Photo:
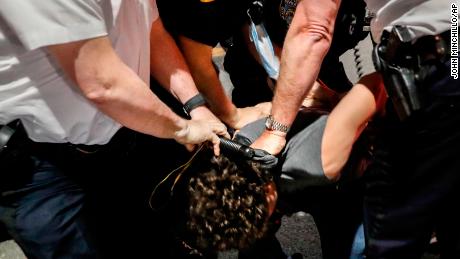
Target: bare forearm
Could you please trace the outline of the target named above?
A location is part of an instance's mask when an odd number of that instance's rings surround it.
[[[198,76],[196,81],[199,91],[204,95],[211,110],[214,114],[224,121],[228,123],[235,114],[236,112],[236,106],[234,105],[226,94],[216,72],[212,71],[212,72],[205,75],[206,71],[197,71],[198,74],[203,74]]]
[[[298,6],[290,28],[286,37],[281,57],[281,62],[280,75],[277,85],[273,102],[272,114],[276,120],[286,125],[291,125],[303,100],[313,85],[317,77],[322,61],[328,50],[332,39],[334,21],[339,4],[337,1],[325,2],[321,2],[321,5],[312,2],[304,0]]]
[[[75,81],[84,96],[91,101],[106,114],[125,126],[141,132],[159,137],[171,138],[184,127],[186,122],[175,114],[152,93],[146,83],[139,78],[135,73],[120,60],[111,47],[110,41],[105,37],[95,39],[47,47],[49,51],[56,59],[68,76]]]
[[[213,47],[193,40],[180,35],[179,39],[180,45],[192,74],[198,89],[205,97],[212,112],[222,120],[231,125],[231,120],[236,114],[236,108],[226,94],[218,76],[218,72],[213,65],[212,56],[212,51]]]
[[[298,47],[291,47],[288,42],[283,49],[281,64],[281,71],[279,79],[278,79],[273,102],[272,114],[276,120],[286,125],[291,125],[301,105],[314,83],[319,72],[319,67],[311,64],[318,64],[323,60],[319,57],[312,56],[312,52],[316,52],[314,44],[306,44],[304,40],[300,39],[298,41],[304,42]],[[295,44],[296,40],[290,43]]]
[[[171,35],[165,30],[160,20],[158,20],[153,23],[151,32],[150,49],[151,73],[159,82],[159,83],[175,96],[178,100],[184,103],[197,94],[198,92],[185,60]]]
[[[176,138],[178,133],[185,128],[185,120],[181,118],[177,115],[151,92],[149,88],[145,83],[134,76],[132,71],[120,71],[116,72],[124,77],[119,77],[107,88],[102,92],[94,94],[88,93],[88,98],[95,103],[99,109],[123,125],[137,131],[147,134],[162,138]]]
[[[335,19],[340,4],[340,0],[319,1],[309,0],[301,0],[298,5],[292,22],[286,37],[281,58],[281,63],[280,76],[278,80],[273,103],[272,113],[274,120],[285,125],[291,125],[300,107],[302,102],[315,82],[317,76],[323,59],[329,48],[332,38]],[[279,154],[286,143],[284,131],[281,135],[276,132],[266,130],[252,145],[252,147],[266,150],[272,154]]]

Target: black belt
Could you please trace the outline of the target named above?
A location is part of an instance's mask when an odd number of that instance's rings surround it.
[[[135,142],[134,139],[136,135],[134,132],[126,128],[119,130],[109,143],[104,145],[78,145],[67,143],[43,143],[35,142],[29,139],[21,123],[3,125],[0,130],[5,135],[2,139],[3,146],[0,151],[0,196],[3,191],[8,190],[13,190],[27,182],[32,175],[35,158],[45,159],[65,168],[72,168],[76,165],[86,164],[90,164],[94,161],[98,161],[111,158],[116,159],[126,155],[133,147]]]
[[[422,63],[431,60],[437,60],[441,62],[445,62],[449,58],[451,54],[450,47],[450,37],[451,31],[449,30],[437,35],[423,36],[416,41],[413,45],[415,53],[419,56]]]
[[[410,35],[406,26],[395,26],[392,31],[383,31],[380,45],[386,48],[384,56],[381,57],[391,64],[406,67],[417,65],[431,64],[433,61],[442,63],[446,61],[450,58],[450,29],[440,34],[423,36],[418,39],[413,44],[410,40]]]
[[[134,131],[124,128],[119,130],[108,144],[102,145],[90,145],[66,143],[45,143],[35,142],[29,139],[25,130],[19,120],[0,127],[0,162],[1,164],[1,159],[6,153],[19,150],[30,155],[44,155],[57,157],[70,156],[78,156],[82,157],[101,153],[107,151],[115,151],[115,152],[126,149],[126,151],[130,150],[134,141],[135,136]]]

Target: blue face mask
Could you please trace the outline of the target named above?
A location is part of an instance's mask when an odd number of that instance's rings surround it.
[[[258,53],[263,66],[268,75],[272,78],[278,80],[280,63],[278,58],[275,54],[270,38],[262,22],[256,26],[251,20],[250,27],[250,39],[254,44]]]

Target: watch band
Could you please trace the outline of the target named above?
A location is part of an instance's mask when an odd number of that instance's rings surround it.
[[[272,115],[269,115],[266,120],[266,121],[265,125],[267,130],[275,131],[279,131],[285,133],[286,133],[289,131],[290,127],[279,122],[275,120],[274,119]]]
[[[190,112],[194,109],[200,106],[202,106],[206,104],[206,102],[203,96],[199,93],[193,97],[186,102],[183,106],[183,109],[187,116],[190,116]]]

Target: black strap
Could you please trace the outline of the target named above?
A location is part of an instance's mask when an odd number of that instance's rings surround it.
[[[183,109],[187,116],[190,116],[190,112],[194,109],[200,106],[202,106],[206,104],[206,102],[203,96],[199,93],[193,97],[184,104]]]

